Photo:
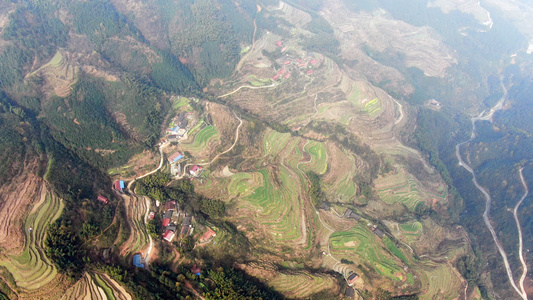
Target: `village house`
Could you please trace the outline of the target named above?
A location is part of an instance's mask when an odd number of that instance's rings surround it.
[[[163,239],[169,242],[173,242],[172,241],[175,235],[175,232],[170,230],[166,230],[166,231],[163,236]]]
[[[201,166],[195,165],[189,170],[191,171],[189,171],[192,176],[197,177],[200,175],[203,169]]]
[[[192,216],[186,216],[183,220],[182,224],[181,235],[182,238],[188,235],[190,230],[192,226]]]
[[[176,201],[167,201],[165,204],[165,211],[167,211],[171,210],[176,209]]]
[[[125,184],[123,180],[118,180],[116,181],[115,181],[114,185],[114,189],[117,191],[122,193],[125,186]]]
[[[359,278],[358,274],[354,273],[352,273],[348,276],[347,281],[349,286],[353,286],[353,285]]]
[[[354,212],[350,209],[348,209],[344,212],[343,216],[347,218],[355,219],[356,220],[360,220],[361,218],[362,217],[358,214]]]
[[[163,219],[162,225],[166,228],[170,224],[173,212],[172,210],[169,210],[165,212]]]
[[[190,225],[188,226],[182,226],[181,233],[181,238],[183,238],[188,235],[191,227]]]
[[[109,264],[110,263],[111,253],[111,248],[106,248],[104,249],[103,249],[102,253],[102,257],[105,263]]]
[[[177,230],[177,226],[176,224],[172,224],[171,222],[171,224],[167,226],[167,230],[170,230],[175,232]]]
[[[385,234],[382,230],[375,225],[372,227],[372,231],[376,234],[381,240]]]
[[[345,291],[345,297],[349,298],[353,298],[355,294],[355,292],[353,288],[351,287],[347,287]]]
[[[169,134],[171,135],[167,135],[166,137],[168,141],[168,142],[172,143],[174,142],[178,142],[179,140],[179,136],[176,134]]]
[[[184,120],[187,113],[188,112],[184,111],[182,112],[178,115],[177,122],[177,123],[181,123]]]
[[[208,227],[208,229],[199,239],[199,241],[200,243],[204,243],[208,241],[212,238],[216,236],[216,232],[212,230],[212,229]]]
[[[187,118],[184,119],[184,120],[180,122],[179,127],[182,128],[182,129],[187,127],[188,126],[188,122],[189,122]]]
[[[174,153],[170,156],[169,156],[167,160],[168,160],[169,163],[175,163],[180,160],[184,157],[180,152],[176,152]]]
[[[179,176],[181,173],[181,166],[178,164],[171,164],[170,168],[171,166],[170,172],[171,176]]]
[[[98,194],[97,199],[105,204],[108,204],[109,202],[108,198],[101,195],[99,195]]]
[[[137,254],[133,256],[133,265],[136,267],[140,268],[144,268],[144,264],[142,262],[142,258],[140,254]]]
[[[176,134],[179,129],[180,131],[180,127],[178,126],[173,126],[175,127],[168,128],[167,131],[167,135],[169,135]]]
[[[191,269],[191,273],[195,274],[196,276],[200,276],[201,274],[201,268],[195,264],[194,264],[192,268]]]

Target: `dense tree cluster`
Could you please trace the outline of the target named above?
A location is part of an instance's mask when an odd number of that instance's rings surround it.
[[[308,171],[306,174],[309,180],[310,184],[309,194],[311,198],[312,202],[317,208],[326,200],[325,198],[325,194],[322,190],[320,177],[316,173],[312,171]]]
[[[241,300],[250,299],[281,299],[280,295],[275,294],[258,282],[256,282],[251,278],[242,272],[233,268],[223,268],[221,267],[215,270],[210,270],[208,273],[209,278],[214,282],[215,286],[213,289],[205,293],[205,298],[209,300],[230,299],[237,299]]]
[[[81,249],[80,244],[80,240],[70,221],[64,220],[59,220],[50,225],[45,242],[46,252],[47,256],[51,259],[60,271],[72,277],[76,277],[79,276],[84,268],[84,253]]]
[[[167,186],[170,181],[170,177],[168,173],[157,172],[149,176],[143,178],[138,181],[135,190],[138,193],[142,195],[146,195],[163,203],[169,201],[173,200],[194,212],[199,212],[210,218],[219,218],[225,215],[225,204],[223,201],[205,198],[195,193],[194,187],[189,180],[179,180],[174,184]]]

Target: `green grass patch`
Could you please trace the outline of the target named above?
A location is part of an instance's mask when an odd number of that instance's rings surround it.
[[[183,106],[187,105],[188,107],[189,103],[189,99],[185,97],[179,97],[179,100],[174,102],[172,106],[173,109],[176,110]]]
[[[257,76],[253,75],[249,75],[247,78],[248,82],[253,86],[263,86],[271,84],[271,80],[267,78],[258,78]]]
[[[397,257],[407,264],[408,262],[406,258],[402,252],[398,249],[392,240],[389,239],[391,238],[385,237],[383,238],[383,242],[389,251],[390,251]]]
[[[310,141],[305,148],[306,152],[310,154],[312,158],[310,162],[304,165],[305,168],[308,168],[313,171],[320,175],[326,173],[327,169],[327,151],[324,143],[314,141]]]

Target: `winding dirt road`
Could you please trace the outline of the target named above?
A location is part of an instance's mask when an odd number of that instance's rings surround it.
[[[236,129],[235,136],[235,140],[231,147],[230,147],[226,150],[225,151],[220,153],[216,156],[209,162],[203,163],[198,163],[194,164],[190,163],[185,165],[183,169],[183,171],[181,175],[181,176],[177,178],[179,179],[183,178],[186,174],[186,171],[187,167],[195,165],[202,166],[210,165],[211,164],[219,158],[220,156],[229,152],[235,147],[238,141],[239,137],[239,130],[243,123],[242,119],[239,117],[237,115],[234,111],[233,113],[234,115],[239,121],[240,122]]]
[[[279,84],[273,83],[273,84],[266,86],[253,86],[245,85],[241,86],[235,90],[226,94],[216,97],[218,98],[222,98],[233,94],[237,92],[243,88],[255,89],[259,89],[275,87]]]
[[[524,286],[524,282],[528,272],[527,264],[526,264],[523,253],[523,239],[521,227],[518,216],[518,208],[522,203],[529,193],[529,189],[527,184],[523,176],[523,166],[519,170],[520,178],[525,191],[519,202],[514,206],[513,214],[519,234],[519,255],[522,266],[522,274],[519,283],[520,288],[523,294],[527,300],[527,295]]]
[[[133,183],[137,180],[141,179],[158,171],[162,168],[164,160],[163,148],[164,148],[170,144],[168,143],[164,143],[166,144],[161,144],[159,147],[160,157],[161,155],[159,166],[155,169],[136,178],[128,183],[128,189],[133,195],[134,193],[135,192],[131,190],[131,187]]]
[[[146,252],[145,258],[145,262],[144,264],[146,269],[149,270],[149,266],[150,256],[154,245],[152,236],[148,232],[149,242],[149,247],[147,251]],[[150,199],[147,197],[145,197],[145,198],[147,209],[144,217],[145,227],[148,222],[148,217],[150,210]]]
[[[487,113],[483,112],[479,115],[471,118],[472,126],[472,131],[470,139],[456,145],[456,156],[460,165],[468,171],[472,176],[472,180],[474,184],[482,193],[485,199],[485,209],[483,215],[483,219],[486,226],[489,230],[496,246],[503,260],[508,278],[512,286],[523,300],[527,300],[527,295],[522,285],[519,289],[514,280],[512,271],[508,259],[507,255],[490,221],[489,217],[492,198],[485,188],[482,187],[478,182],[474,171],[463,159],[460,152],[462,146],[471,142],[476,136],[476,122],[481,120],[492,121],[492,117],[494,113],[502,108],[503,104],[507,97],[507,88],[502,84],[504,94],[498,103]],[[516,213],[518,207],[527,194],[527,185],[525,185],[526,189],[526,193],[521,200],[515,207],[515,218],[519,232],[519,250],[522,264],[524,265],[521,246],[522,236],[521,230]],[[521,168],[520,171],[521,178],[523,181],[522,173]],[[527,273],[527,266],[525,266],[525,269]]]
[[[161,156],[159,166],[155,169],[140,176],[129,182],[128,189],[133,196],[139,197],[143,197],[145,200],[147,209],[144,218],[145,226],[148,222],[148,217],[150,210],[150,202],[149,198],[140,195],[136,195],[132,189],[131,190],[132,185],[135,181],[155,173],[161,169],[164,163],[164,158],[163,149],[170,143],[160,144],[159,151]],[[239,130],[243,123],[242,119],[238,117],[236,113],[233,112],[235,116],[240,122],[236,130],[235,136],[235,140],[231,147],[230,147],[225,151],[219,154],[208,163],[198,164],[199,165],[209,165],[217,159],[222,155],[230,151],[234,148],[238,141],[239,137]],[[145,268],[149,270],[149,264],[152,252],[154,245],[153,239],[150,234],[148,234],[149,240],[149,246],[146,252],[145,257]],[[186,174],[186,168],[194,164],[186,164],[181,178]]]

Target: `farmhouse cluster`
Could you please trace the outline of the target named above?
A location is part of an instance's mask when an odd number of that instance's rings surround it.
[[[270,78],[274,82],[286,80],[290,78],[294,72],[299,72],[308,76],[314,74],[314,69],[320,67],[321,61],[309,55],[298,57],[291,52],[291,54],[285,54],[284,56],[280,56],[276,61],[281,67],[277,72],[277,73]],[[283,41],[278,41],[274,44],[278,49],[279,47],[282,54],[287,52],[287,47],[283,47]]]
[[[169,127],[166,132],[166,136],[162,139],[161,143],[162,145],[167,143],[176,144],[188,138],[188,132],[193,126],[190,125],[196,125],[197,121],[195,114],[191,112],[182,111],[171,120]],[[177,151],[170,155],[167,159],[170,166],[170,172],[171,176],[181,178],[185,176],[189,176],[192,178],[200,176],[203,170],[201,166],[196,165],[190,166],[189,173],[184,169],[188,166],[186,164],[182,166],[182,162],[187,161],[184,155],[181,151]]]

